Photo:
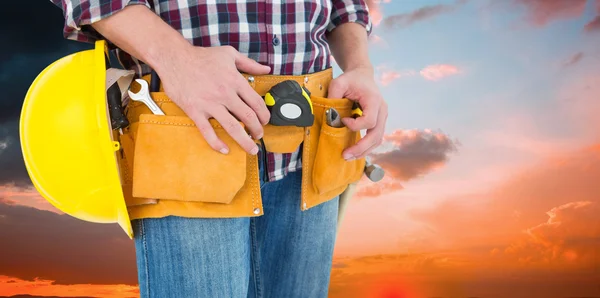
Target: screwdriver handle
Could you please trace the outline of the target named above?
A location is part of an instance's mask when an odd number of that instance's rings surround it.
[[[119,87],[116,81],[107,91],[107,100],[109,109],[109,113],[111,120],[111,126],[113,130],[121,129],[129,126],[129,123],[123,112],[122,105],[121,96],[121,92]]]

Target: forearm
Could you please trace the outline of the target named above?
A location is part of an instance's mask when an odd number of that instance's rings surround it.
[[[345,23],[336,28],[328,34],[328,39],[331,50],[336,62],[344,72],[356,69],[362,69],[373,73],[373,68],[368,55],[368,44],[367,33],[362,25],[355,23]]]
[[[191,45],[182,35],[171,27],[149,9],[142,5],[131,5],[109,17],[92,24],[93,28],[117,46],[133,56],[145,62],[160,73],[162,68],[167,67],[169,63],[173,58]]]

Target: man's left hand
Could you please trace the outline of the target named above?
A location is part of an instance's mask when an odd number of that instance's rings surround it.
[[[349,160],[366,157],[365,156],[382,143],[386,123],[388,114],[388,108],[374,80],[373,68],[359,68],[347,71],[331,82],[328,91],[328,98],[347,98],[359,103],[363,112],[362,116],[357,118],[343,118],[342,121],[350,130],[355,131],[366,129],[367,133],[361,140],[354,145],[344,150],[343,155],[344,159]]]

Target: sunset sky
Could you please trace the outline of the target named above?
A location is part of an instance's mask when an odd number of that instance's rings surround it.
[[[487,297],[600,297],[600,0],[473,0],[469,1],[387,0],[369,2],[375,25],[369,44],[379,86],[389,105],[390,115],[384,144],[372,156],[387,171],[385,180],[377,184],[362,182],[340,231],[331,283],[331,297]],[[48,1],[32,1],[37,5],[12,3],[0,13],[0,85],[4,91],[0,105],[0,295],[32,294],[40,296],[137,297],[134,245],[117,226],[86,223],[61,214],[36,193],[27,177],[18,142],[18,117],[25,92],[37,73],[54,60],[90,46],[62,39],[62,13]]]

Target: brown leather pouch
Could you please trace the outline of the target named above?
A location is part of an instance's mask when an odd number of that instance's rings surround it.
[[[303,141],[304,131],[303,127],[289,126],[274,126],[268,123],[264,128],[264,135],[263,139],[265,147],[268,152],[277,153],[291,153],[295,151]]]
[[[212,149],[194,123],[175,103],[171,102],[163,92],[152,93],[153,99],[167,115],[154,115],[143,105],[137,102],[130,103],[128,117],[131,123],[131,144],[123,144],[133,152],[132,179],[132,198],[130,206],[149,203],[155,200],[172,200],[177,201],[230,204],[240,193],[249,197],[241,199],[256,200],[256,196],[260,196],[260,190],[255,183],[247,183],[248,177],[258,177],[258,160],[249,158],[247,154],[216,120],[209,119],[216,134],[230,149],[229,154],[223,154]],[[255,163],[249,166],[248,162]]]
[[[343,151],[358,142],[361,137],[360,132],[355,132],[344,126],[339,128],[327,125],[325,120],[326,116],[323,112],[323,118],[321,128],[319,134],[319,140],[316,147],[316,151],[314,167],[312,173],[313,179],[313,185],[317,193],[322,194],[326,193],[343,186],[347,185],[355,180],[364,170],[364,160],[358,159],[347,161],[342,156]]]
[[[134,142],[131,133],[127,132],[119,136],[121,147],[122,159],[119,159],[119,164],[121,168],[122,182],[123,189],[125,201],[127,206],[134,206],[148,204],[154,204],[157,202],[155,199],[145,198],[141,198],[133,197],[132,192],[132,179],[134,160]]]
[[[363,174],[365,163],[364,158],[347,161],[343,159],[342,154],[344,150],[357,142],[362,138],[360,132],[354,132],[347,128],[336,128],[326,125],[325,111],[329,108],[333,107],[339,112],[341,117],[349,117],[351,113],[352,101],[345,99],[334,99],[316,96],[312,96],[315,118],[315,122],[311,127],[306,129],[302,157],[302,170],[303,174],[302,189],[302,203],[303,211],[329,200],[342,193],[350,183],[358,181]]]

